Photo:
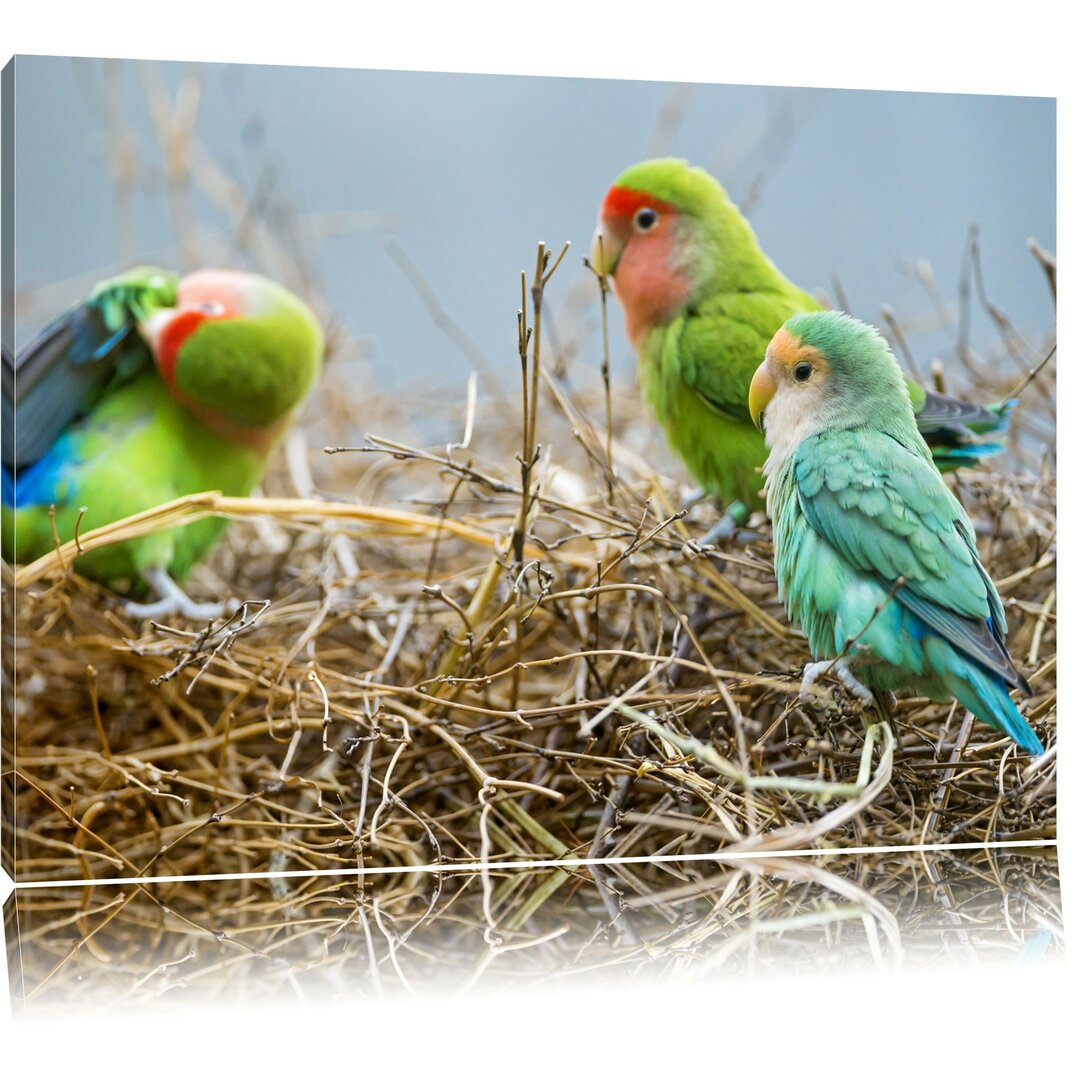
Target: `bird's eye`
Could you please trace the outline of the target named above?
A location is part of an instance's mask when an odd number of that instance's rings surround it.
[[[225,309],[224,305],[219,302],[213,301],[205,301],[194,305],[196,310],[206,315],[213,316],[224,314]]]
[[[803,361],[796,365],[793,372],[796,381],[801,382],[806,382],[810,377],[813,372],[813,367],[809,362]]]
[[[659,219],[659,213],[654,209],[650,207],[643,207],[637,211],[634,217],[634,223],[638,230],[642,232],[647,232],[655,226]]]

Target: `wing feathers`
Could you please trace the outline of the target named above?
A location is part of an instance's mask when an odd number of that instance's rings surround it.
[[[1005,626],[1004,611],[994,585],[980,563],[968,519],[931,464],[887,436],[871,431],[830,431],[806,440],[796,454],[795,477],[801,506],[812,527],[860,571],[872,575],[884,588],[892,589],[901,576],[904,580],[895,598],[959,650],[1027,693],[1027,684],[1010,659],[1004,646]]]

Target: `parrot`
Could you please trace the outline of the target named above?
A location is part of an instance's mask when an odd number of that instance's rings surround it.
[[[1041,755],[1044,747],[1009,695],[1011,687],[1030,697],[1031,688],[1005,649],[1006,621],[1001,598],[980,559],[971,522],[942,477],[923,437],[898,363],[878,330],[845,314],[833,311],[793,315],[776,331],[748,390],[749,417],[764,436],[768,454],[764,469],[767,514],[773,523],[774,562],[779,594],[792,621],[805,631],[814,661],[805,668],[802,692],[829,669],[868,708],[878,695],[904,690],[939,700],[956,699],[980,721],[1009,736],[1026,754]]]
[[[766,457],[764,442],[744,413],[749,382],[773,333],[792,314],[823,309],[813,297],[787,279],[762,250],[751,227],[719,183],[706,171],[677,158],[642,161],[621,173],[603,200],[589,260],[595,273],[609,277],[624,312],[627,337],[636,350],[642,395],[661,425],[672,449],[682,458],[701,489],[730,511],[705,541],[729,536],[734,525],[743,524],[751,511],[762,508],[759,471]],[[942,470],[950,470],[1001,450],[1000,444],[975,441],[975,437],[1004,429],[1013,402],[982,408],[907,382],[920,429]]]
[[[87,298],[54,320],[15,358],[4,348],[4,437],[0,520],[4,558],[22,564],[55,548],[54,532],[62,540],[182,496],[208,490],[244,496],[261,480],[271,453],[319,375],[324,355],[323,328],[309,307],[286,288],[256,273],[204,268],[183,276],[150,267],[139,267],[97,285]],[[201,618],[221,613],[222,604],[194,604],[181,587],[190,569],[210,551],[228,524],[214,517],[88,551],[74,561],[79,573],[135,598],[157,593],[156,602],[127,604],[130,615],[154,618],[173,612]]]

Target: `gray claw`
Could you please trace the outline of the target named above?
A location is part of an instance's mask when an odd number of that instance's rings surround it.
[[[123,605],[125,613],[133,618],[157,620],[174,615],[181,615],[193,621],[205,622],[235,611],[239,605],[235,599],[223,602],[199,603],[192,600],[177,583],[162,570],[155,569],[144,572],[144,579],[159,593],[159,600],[147,603],[127,602]]]
[[[741,539],[751,540],[760,538],[760,534],[744,529],[751,514],[749,510],[743,503],[736,501],[729,506],[721,518],[704,536],[699,542],[699,546],[707,546],[734,539]]]
[[[854,676],[844,659],[834,659],[807,663],[805,667],[800,687],[799,700],[805,704],[816,699],[809,689],[827,672],[834,674],[847,690],[854,697],[867,709],[874,705],[874,697],[871,691]]]
[[[726,514],[713,525],[697,543],[699,547],[713,546],[731,539],[740,527],[738,523],[730,514]]]

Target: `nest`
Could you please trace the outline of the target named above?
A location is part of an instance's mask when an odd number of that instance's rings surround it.
[[[334,364],[258,497],[197,497],[77,539],[85,547],[216,511],[237,518],[224,542],[187,584],[194,599],[234,596],[239,610],[209,625],[134,623],[115,596],[72,572],[73,543],[5,581],[9,710],[4,769],[11,788],[4,855],[23,881],[508,863],[520,860],[735,853],[883,845],[1054,839],[1056,815],[1055,489],[1050,452],[1021,469],[1026,426],[1017,423],[1014,452],[950,479],[977,526],[981,554],[1006,603],[1012,651],[1035,691],[1023,708],[1050,751],[1035,762],[952,703],[900,699],[888,723],[872,725],[828,679],[814,704],[800,704],[797,691],[808,648],[778,604],[767,522],[760,519],[716,556],[693,544],[717,515],[707,502],[692,506],[642,413],[636,388],[593,377],[576,384],[563,363],[541,363],[538,304],[531,327],[519,316],[522,395],[494,390],[355,396],[373,381]],[[1043,371],[1025,395],[1020,414],[1053,431],[1053,402]],[[967,390],[991,401],[1010,389],[999,377]],[[351,452],[317,452],[351,437]],[[396,436],[354,438],[364,428]]]

